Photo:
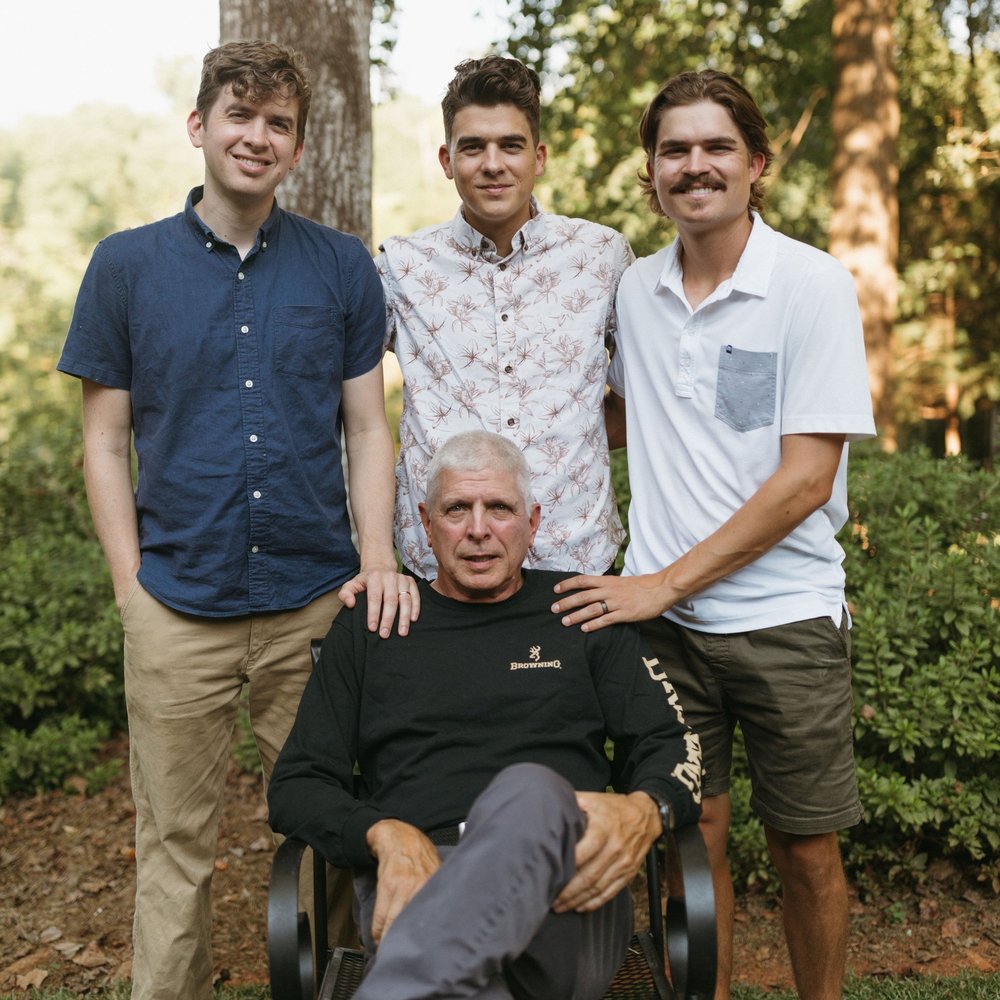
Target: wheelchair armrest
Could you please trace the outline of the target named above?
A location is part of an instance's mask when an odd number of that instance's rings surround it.
[[[279,845],[273,858],[268,899],[268,954],[271,988],[273,1000],[314,1000],[316,974],[325,968],[328,955],[325,906],[313,907],[311,913],[300,909],[299,885],[302,865],[308,846],[302,841],[288,838]],[[313,900],[326,901],[326,881],[325,862],[313,853]]]
[[[683,894],[669,896],[666,907],[666,943],[671,980],[676,997],[686,1000],[711,1000],[715,992],[717,956],[716,919],[713,883],[706,849],[698,824],[693,824],[672,830],[671,835],[677,851]]]

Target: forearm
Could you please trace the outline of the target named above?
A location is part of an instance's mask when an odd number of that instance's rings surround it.
[[[84,382],[83,400],[84,474],[88,503],[97,534],[109,566],[117,603],[121,606],[139,569],[140,559],[137,518],[131,471],[131,407],[128,393]]]
[[[387,425],[382,427],[377,426],[346,435],[351,509],[358,534],[362,572],[371,569],[395,569],[396,564],[393,550],[392,529],[395,488],[394,469],[394,449]]]
[[[754,562],[786,537],[829,498],[829,488],[825,480],[813,480],[804,471],[783,464],[745,504],[715,531],[658,574],[658,583],[663,592],[665,609]]]
[[[116,594],[120,605],[139,568],[140,560],[137,519],[129,462],[105,453],[89,454],[85,456],[84,471],[88,502],[92,518],[109,567]]]

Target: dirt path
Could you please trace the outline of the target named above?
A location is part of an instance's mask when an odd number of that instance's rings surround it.
[[[134,890],[133,812],[125,766],[121,773],[109,786],[93,796],[60,793],[10,800],[0,806],[0,993],[42,984],[82,993],[129,974],[132,901]],[[953,974],[961,969],[1000,972],[1000,904],[992,892],[964,883],[958,873],[946,865],[935,868],[926,890],[864,903],[853,898],[849,950],[849,971],[855,975]],[[231,768],[214,879],[214,944],[216,976],[235,985],[266,980],[266,895],[272,846],[257,777],[241,773],[234,764]],[[738,979],[764,987],[791,986],[778,903],[762,895],[740,899],[736,927]],[[124,746],[110,746],[109,754],[124,759]]]

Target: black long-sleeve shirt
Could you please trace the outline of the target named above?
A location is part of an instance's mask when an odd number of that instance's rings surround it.
[[[336,866],[361,866],[373,863],[364,838],[370,826],[384,818],[398,818],[425,831],[461,822],[475,798],[503,767],[525,760],[549,766],[579,790],[651,790],[670,800],[678,825],[696,820],[700,798],[700,751],[696,736],[684,725],[671,688],[633,626],[616,625],[591,634],[563,626],[550,610],[555,582],[570,574],[525,570],[524,585],[512,598],[496,604],[473,604],[448,599],[420,582],[421,614],[407,637],[380,638],[367,630],[365,601],[340,613],[324,642],[320,661],[305,690],[295,723],[275,766],[268,792],[271,826],[278,832],[306,840]],[[605,753],[606,738],[614,742],[613,763]]]

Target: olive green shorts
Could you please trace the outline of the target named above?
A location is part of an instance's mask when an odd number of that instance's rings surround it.
[[[707,797],[725,794],[729,791],[734,729],[738,722],[743,733],[751,781],[751,807],[766,824],[781,832],[804,835],[832,832],[862,821],[853,756],[850,641],[846,612],[839,629],[828,616],[740,633],[720,634],[695,631],[662,618],[641,623],[642,634],[678,694],[688,724],[699,734],[703,757],[703,793]]]

